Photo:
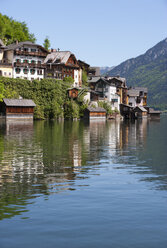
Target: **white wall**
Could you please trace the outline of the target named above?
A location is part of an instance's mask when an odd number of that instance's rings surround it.
[[[85,103],[88,102],[89,104],[90,100],[90,92],[87,92],[87,93],[84,97],[83,99]]]
[[[17,68],[15,66],[13,69],[13,78],[19,78],[31,80],[34,79],[43,79],[44,77],[44,69],[42,69],[43,73],[42,75],[38,75],[37,73],[37,69],[33,69],[35,70],[35,74],[31,74],[30,69],[31,68],[28,68],[29,72],[26,74],[24,74],[23,69],[26,69],[23,67],[18,67],[21,69],[20,73],[16,73],[15,69]]]
[[[74,70],[74,86],[80,87],[79,86],[79,71],[78,70]]]
[[[44,77],[44,69],[40,69],[34,68],[35,69],[35,74],[31,74],[30,71],[30,69],[34,69],[32,68],[27,68],[29,71],[28,74],[24,74],[23,69],[25,68],[23,67],[18,67],[21,69],[20,73],[16,73],[15,69],[17,68],[15,66],[13,69],[13,77],[16,78],[20,78],[24,79],[27,78],[28,80],[37,79],[43,79]],[[38,61],[42,61],[40,62],[43,63],[43,59],[37,57],[27,56],[22,56],[16,55],[15,57],[14,55],[13,63],[14,65],[14,61],[15,63],[18,58],[22,64],[24,60],[29,60],[29,62],[30,64],[32,60],[34,60],[36,64]],[[42,70],[42,75],[38,75],[37,73],[37,70]]]

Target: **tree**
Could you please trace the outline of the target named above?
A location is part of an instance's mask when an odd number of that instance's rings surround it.
[[[13,19],[14,18],[9,18],[9,17],[0,13],[0,39],[5,43],[3,44],[8,45],[15,42],[16,40],[19,42],[24,41],[28,41],[35,42],[36,38],[35,40],[35,35],[30,33],[26,23],[24,22],[19,22]]]
[[[82,81],[83,85],[87,86],[87,80],[88,80],[86,71],[83,69],[82,74]]]
[[[4,86],[1,82],[0,84],[0,101],[3,101],[5,91]]]
[[[46,37],[44,41],[43,45],[46,50],[48,50],[50,46],[50,41],[48,37]]]

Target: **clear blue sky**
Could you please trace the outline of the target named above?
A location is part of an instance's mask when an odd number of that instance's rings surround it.
[[[167,0],[82,0],[84,1],[76,0],[30,0],[26,1],[20,0],[0,0],[0,12],[14,18],[16,20],[26,22],[31,33],[34,33],[37,39],[37,43],[42,44],[46,36],[50,38],[52,48],[59,48],[62,50],[69,50],[73,52],[77,58],[83,60],[88,63],[95,66],[110,66],[117,65],[127,59],[140,55],[160,41],[167,37]]]

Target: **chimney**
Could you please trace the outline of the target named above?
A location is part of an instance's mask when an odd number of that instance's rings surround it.
[[[51,48],[51,52],[56,52],[58,50]]]

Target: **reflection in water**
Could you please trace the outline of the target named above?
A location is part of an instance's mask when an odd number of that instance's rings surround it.
[[[26,205],[30,204],[33,198],[42,195],[46,196],[52,193],[57,193],[69,190],[75,190],[79,187],[88,185],[86,180],[92,175],[97,175],[98,171],[102,168],[103,164],[112,166],[116,169],[131,168],[130,173],[139,173],[144,175],[141,180],[152,181],[157,182],[159,188],[167,189],[167,180],[166,182],[167,169],[163,159],[165,159],[166,153],[164,149],[166,142],[165,132],[166,118],[160,122],[149,122],[146,120],[131,122],[113,121],[109,122],[92,122],[88,123],[80,122],[52,122],[42,121],[31,123],[1,123],[0,140],[0,197],[1,195],[0,211],[1,219],[8,218],[26,211]]]

